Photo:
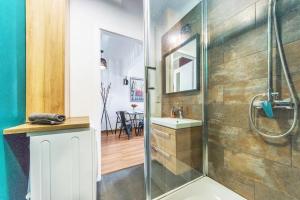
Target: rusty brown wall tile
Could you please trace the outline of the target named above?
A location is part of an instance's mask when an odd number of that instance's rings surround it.
[[[217,42],[223,41],[238,34],[250,29],[255,28],[255,5],[253,4],[253,5],[248,7],[235,15],[222,22],[218,24],[211,24],[210,27],[210,40],[214,41],[214,43],[219,43]]]
[[[224,68],[225,67],[224,64],[219,64],[221,65],[211,66],[209,68],[208,76],[209,82],[209,86],[220,85],[226,83],[227,80],[225,79],[226,75],[226,72]]]
[[[293,87],[294,87],[296,92],[297,92],[299,98],[300,96],[300,72],[296,72],[298,73],[291,73],[290,75],[292,82]],[[281,76],[280,85],[281,83],[279,92],[281,92],[282,98],[289,98],[290,96],[290,95],[285,79],[282,77]]]
[[[250,155],[245,153],[235,152],[225,149],[224,152],[224,167],[228,169],[229,170],[237,172],[235,173],[240,173],[251,179],[255,181],[262,182],[265,176],[267,176],[268,170],[266,169],[266,165],[263,158],[258,157]]]
[[[292,151],[292,166],[300,169],[300,138],[299,131],[293,136]],[[299,123],[298,126],[299,128]]]
[[[290,196],[289,195],[277,190],[272,189],[262,184],[256,183],[255,184],[255,200],[297,200],[297,198]]]
[[[300,170],[295,168],[288,167],[285,165],[280,164],[258,157],[248,154],[237,152],[230,151],[225,149],[224,152],[224,166],[231,171],[242,174],[250,179],[254,181],[265,185],[276,190],[286,193],[293,197],[300,198],[300,189],[299,191],[300,183]]]
[[[265,27],[260,27],[256,29],[252,29],[225,42],[224,43],[224,61],[225,63],[230,61],[250,55],[256,53],[260,51],[266,50],[267,45],[266,40],[266,32]]]
[[[239,193],[240,195],[244,197],[248,200],[254,200],[255,191],[254,184],[255,184],[252,180],[248,179],[247,178],[240,175],[233,171],[228,170],[225,168],[224,167],[222,176],[223,176],[222,184],[229,188],[235,192]]]
[[[224,52],[223,47],[222,45],[218,45],[218,46],[214,48],[215,47],[211,47],[208,51],[208,62],[209,68],[222,64],[224,61],[224,56],[223,58]]]
[[[186,118],[198,120],[202,120],[202,104],[182,104],[164,103],[166,104],[162,104],[162,117],[171,117],[171,111],[173,106],[182,106],[183,108],[183,117]]]
[[[201,104],[202,100],[203,99],[199,98],[201,96],[199,91],[195,91],[197,92],[188,93],[184,93],[184,95],[181,93],[165,95],[163,95],[162,101],[163,103],[167,103],[176,105],[181,104]]]
[[[257,1],[255,5],[256,7],[256,25],[257,27],[263,24],[266,24],[268,13],[268,0],[261,0]],[[258,20],[259,19],[261,20]]]
[[[291,11],[297,9],[300,5],[300,4],[299,0],[279,0],[281,1],[277,1],[277,16],[279,17],[285,15]],[[268,7],[268,0],[260,0],[256,2],[256,19],[261,19],[257,22],[258,24],[265,23],[266,23],[268,10],[267,5]]]
[[[224,168],[224,147],[218,144],[211,141],[209,141],[208,144],[208,150],[209,154],[208,159],[208,164],[209,168],[208,175],[212,178],[220,182],[222,182],[223,178],[222,172]]]
[[[223,90],[224,96],[224,102],[227,104],[250,104],[250,101],[254,95],[262,93],[264,93],[266,89],[267,85],[267,81],[266,77],[261,79],[255,79],[247,81],[240,81],[228,84],[224,84],[224,92]]]
[[[248,111],[249,105],[247,104],[237,104],[233,105],[229,104],[209,104],[208,107],[208,116],[209,122],[222,124],[234,127],[239,127],[248,130],[250,129],[248,121]]]
[[[267,76],[267,70],[264,66],[268,65],[267,64],[266,60],[267,54],[268,53],[266,51],[258,52],[233,61],[225,64],[224,67],[227,72],[228,73],[226,78],[229,79],[230,82],[234,82],[244,80],[249,80],[261,78],[266,78]]]
[[[266,59],[267,55],[266,51],[262,51],[257,53],[234,60],[218,66],[211,67],[209,71],[210,79],[210,83],[214,85],[219,84],[231,83],[241,81],[256,79],[262,78],[266,78],[267,76],[267,67],[262,67],[267,65]]]
[[[256,0],[231,0],[224,3],[224,0],[212,0],[208,1],[208,23],[214,25],[214,24],[218,24],[239,13],[244,10],[249,6],[254,4]]]
[[[217,86],[213,86],[209,87],[208,102],[208,104],[213,103],[223,103],[223,85],[215,85]]]
[[[288,12],[288,14],[283,15],[280,19],[281,24],[282,22],[282,29],[281,27],[282,33],[282,42],[285,44],[290,43],[296,41],[300,39],[300,28],[299,30],[300,24],[300,14],[299,16],[300,10],[300,4],[293,9]]]
[[[283,165],[291,166],[291,156],[290,158],[291,150],[290,139],[286,138],[273,140],[268,140],[258,135],[251,131],[241,128],[223,125],[209,123],[209,137],[210,141],[214,141],[214,143],[221,145],[228,149],[234,150],[238,150],[242,152],[247,153],[267,159],[282,163]]]
[[[276,164],[272,163],[268,169],[270,169],[270,177],[272,177],[276,183],[275,189],[282,191],[298,199],[300,199],[300,189],[299,191],[300,185],[300,170],[296,168],[289,168],[285,166],[278,164]],[[264,183],[267,182],[266,180]]]
[[[291,73],[300,72],[300,56],[299,52],[300,46],[300,40],[284,45],[284,49],[286,57],[286,60],[289,68],[289,72]],[[300,22],[300,19],[299,20]],[[299,34],[300,36],[300,33]]]
[[[261,0],[253,2],[248,1],[249,5],[245,8],[243,2],[238,3],[234,0],[225,1],[215,0],[210,2],[212,11],[209,10],[209,28],[211,39],[219,32],[224,31],[219,43],[212,43],[209,52],[209,69],[208,114],[209,126],[208,130],[209,148],[209,176],[247,198],[257,200],[271,200],[300,199],[300,172],[300,147],[299,124],[294,132],[295,136],[278,139],[269,139],[263,138],[249,128],[248,114],[249,102],[250,98],[256,94],[265,92],[267,84],[267,32],[266,15],[267,0]],[[278,2],[278,18],[288,65],[296,92],[300,95],[300,56],[299,52],[300,46],[300,0],[283,0]],[[275,132],[285,131],[290,127],[293,116],[293,112],[276,110],[274,119],[266,118],[264,113],[260,111],[257,114],[257,125],[264,130]],[[283,75],[275,41],[273,41],[274,46],[273,57],[274,64],[273,69],[274,89],[280,93],[282,98],[290,97]],[[226,30],[231,30],[230,25],[235,24],[238,14],[247,13],[251,19],[252,6],[255,6],[255,13],[256,17],[255,28],[250,22],[247,28],[241,28],[244,32],[240,32],[231,38],[226,38]],[[233,15],[216,10],[230,6],[236,7]],[[231,19],[227,25],[223,22],[223,27],[218,27],[217,24]],[[241,180],[247,180],[245,185]],[[253,190],[255,184],[255,194]]]
[[[254,199],[254,182],[246,177],[243,177],[234,172],[231,171],[224,168],[224,148],[220,145],[216,143],[212,142],[208,142],[209,156],[208,158],[209,162],[209,177],[210,177],[229,188],[234,191],[238,193],[247,199],[250,200]]]

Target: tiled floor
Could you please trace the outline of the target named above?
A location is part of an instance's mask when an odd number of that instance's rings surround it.
[[[98,183],[98,200],[145,200],[144,183],[144,170],[143,165],[135,166],[102,176],[102,180],[101,183]],[[185,183],[202,175],[198,172],[194,171],[178,176],[175,175],[169,171],[160,164],[153,160],[152,165],[152,194],[154,198]]]
[[[145,200],[144,184],[143,165],[137,165],[139,166],[132,167],[102,176],[101,183],[98,183],[98,200]]]

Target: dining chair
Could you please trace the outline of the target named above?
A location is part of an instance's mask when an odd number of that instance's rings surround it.
[[[144,120],[142,120],[138,122],[137,133],[137,135],[142,135],[142,133],[144,129]]]
[[[120,127],[120,133],[121,131],[121,127],[122,125],[120,113],[121,112],[123,111],[117,111],[116,114],[117,115],[115,129],[115,135],[118,129],[120,123],[121,126]],[[131,119],[124,110],[125,114],[126,123],[127,122],[131,122],[132,124]]]
[[[116,114],[117,116],[115,128],[115,135],[116,133],[118,128],[118,124],[121,124],[121,119],[120,112],[122,111],[117,111]],[[121,129],[120,127],[120,131],[121,133]]]
[[[119,136],[119,138],[120,138],[122,131],[125,130],[125,132],[128,136],[128,138],[129,140],[131,135],[132,129],[132,125],[130,121],[129,124],[126,118],[126,112],[124,111],[120,111],[119,115],[120,113],[121,125]]]
[[[142,114],[136,114],[138,115],[137,120],[137,128],[136,126],[137,130],[136,135],[141,135],[142,132],[144,128],[144,115]]]

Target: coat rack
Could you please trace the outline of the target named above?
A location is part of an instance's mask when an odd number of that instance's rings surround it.
[[[102,125],[103,119],[105,119],[106,131],[107,136],[109,132],[108,128],[111,127],[110,128],[110,130],[113,135],[113,133],[112,128],[109,116],[107,110],[107,102],[111,86],[111,83],[109,84],[107,88],[106,89],[104,85],[101,81],[101,95],[103,103],[103,109],[101,119],[101,123]],[[109,124],[109,127],[108,126]]]

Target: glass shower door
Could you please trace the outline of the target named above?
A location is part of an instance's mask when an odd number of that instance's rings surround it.
[[[152,199],[159,198],[202,176],[203,176],[203,107],[202,76],[203,38],[203,8],[202,1],[198,0],[192,0],[188,1],[176,0],[165,1],[157,0],[146,1],[145,11],[146,13],[146,28],[145,35],[146,41],[145,45],[146,49],[146,127],[146,152],[145,173],[147,200]]]

